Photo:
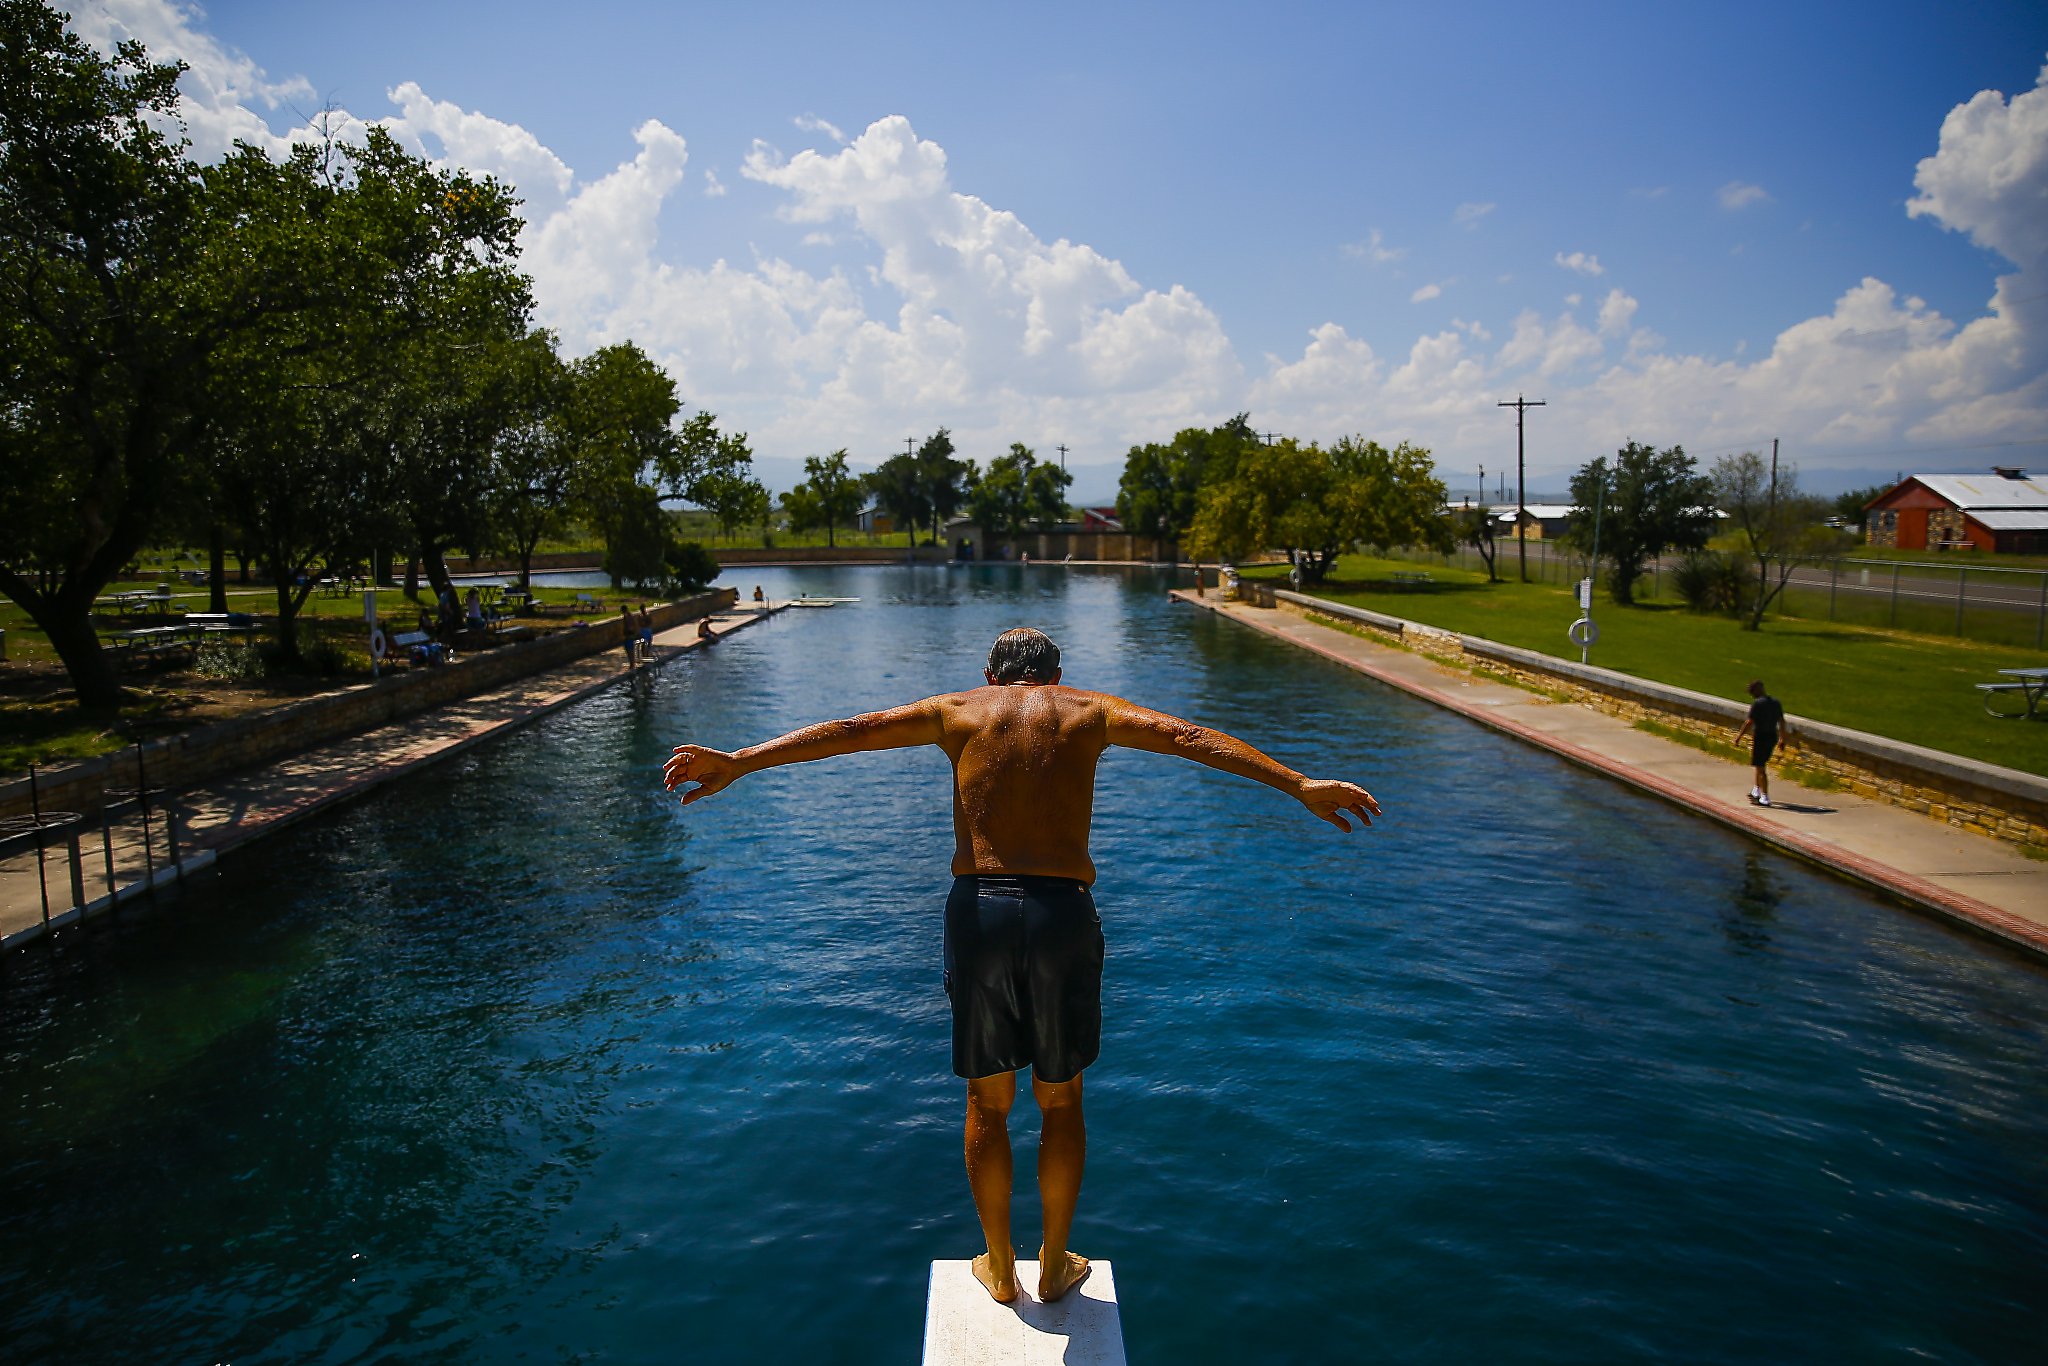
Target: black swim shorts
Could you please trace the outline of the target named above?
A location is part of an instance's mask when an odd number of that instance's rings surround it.
[[[1763,768],[1772,755],[1777,745],[1777,736],[1773,734],[1768,735],[1758,732],[1753,736],[1751,754],[1751,767]]]
[[[945,909],[945,983],[953,1010],[953,1064],[956,1075],[974,1079],[1031,1067],[1037,1081],[1068,1082],[1098,1057],[1101,1033],[1100,983],[1105,952],[1101,924],[1088,886],[1071,878],[979,874],[956,878]]]

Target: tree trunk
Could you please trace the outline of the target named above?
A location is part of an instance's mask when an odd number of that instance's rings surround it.
[[[225,578],[226,551],[224,537],[219,527],[215,526],[210,533],[209,544],[209,613],[222,614],[228,612]]]
[[[77,704],[83,709],[115,709],[124,699],[124,691],[87,615],[60,611],[44,617],[29,609],[67,669],[75,691]]]
[[[301,599],[295,596],[294,574],[289,566],[274,558],[269,558],[267,568],[272,577],[277,605],[277,641],[280,661],[296,663],[300,657],[296,633],[296,619]]]
[[[520,552],[520,571],[519,584],[521,591],[531,592],[531,562],[537,543],[538,537],[521,541]]]
[[[453,585],[444,558],[443,547],[429,543],[421,547],[421,556],[428,579],[434,590],[435,599],[438,605],[444,592],[453,593]]]
[[[250,570],[253,559],[252,555],[238,547],[234,552],[238,562],[238,582],[246,586],[250,581]]]
[[[417,551],[408,559],[403,590],[405,598],[417,602],[419,594],[419,573],[420,563]]]

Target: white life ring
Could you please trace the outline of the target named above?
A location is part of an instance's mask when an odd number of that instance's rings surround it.
[[[1599,640],[1599,628],[1593,620],[1583,617],[1574,621],[1568,629],[1568,637],[1572,643],[1583,648],[1592,646]]]
[[[373,626],[370,638],[370,651],[374,660],[381,662],[386,658],[389,652],[389,641],[384,629],[380,626]]]

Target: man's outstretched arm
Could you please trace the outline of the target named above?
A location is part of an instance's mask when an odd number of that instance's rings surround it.
[[[1260,781],[1300,800],[1313,814],[1348,832],[1351,828],[1344,816],[1350,814],[1368,827],[1381,808],[1367,790],[1347,782],[1308,779],[1250,745],[1224,733],[1113,697],[1105,697],[1108,739],[1111,744],[1186,758],[1229,773]]]
[[[741,776],[763,769],[857,752],[940,743],[943,734],[937,699],[927,699],[905,706],[807,726],[767,742],[731,753],[694,745],[676,746],[664,770],[665,788],[672,792],[685,783],[697,783],[682,796],[683,805],[719,791]]]

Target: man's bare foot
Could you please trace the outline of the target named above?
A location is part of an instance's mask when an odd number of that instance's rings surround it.
[[[1039,1299],[1043,1302],[1056,1301],[1087,1276],[1090,1268],[1090,1260],[1069,1252],[1064,1254],[1064,1265],[1049,1265],[1044,1260],[1044,1250],[1041,1245],[1040,1261]]]
[[[1000,1303],[1010,1303],[1018,1298],[1019,1290],[1016,1279],[1014,1260],[999,1274],[991,1265],[990,1253],[977,1255],[972,1261],[971,1266],[974,1276],[988,1291],[994,1300]]]

